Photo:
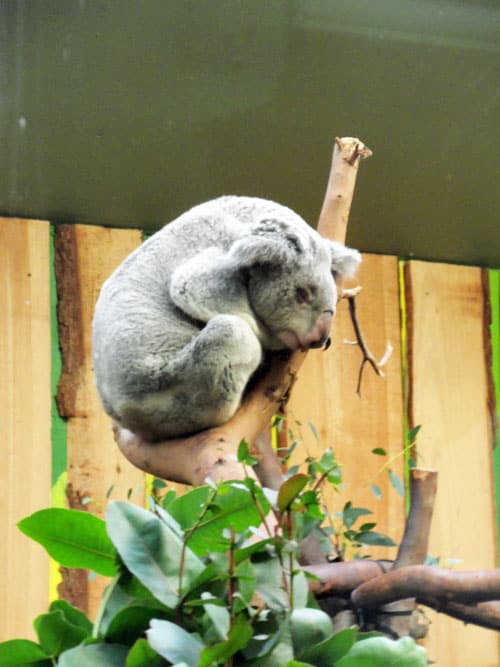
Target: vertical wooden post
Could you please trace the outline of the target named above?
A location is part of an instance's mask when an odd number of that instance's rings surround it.
[[[59,335],[63,361],[63,367],[58,389],[58,406],[61,415],[68,420],[68,478],[67,493],[70,507],[89,510],[99,515],[103,514],[109,495],[115,499],[126,499],[131,491],[131,500],[142,504],[144,500],[144,474],[129,465],[120,454],[113,437],[110,420],[102,409],[96,390],[92,369],[91,338],[91,325],[95,303],[102,283],[125,257],[138,246],[141,240],[140,232],[78,225],[62,225],[56,228],[55,247]],[[105,582],[101,577],[89,583],[87,572],[64,571],[61,594],[94,616]]]
[[[481,271],[477,268],[413,261],[408,263],[406,273],[409,333],[410,383],[410,417],[413,425],[422,425],[417,444],[419,464],[438,470],[439,480],[430,540],[430,554],[440,557],[442,565],[460,569],[489,569],[497,566],[494,491],[492,477],[492,447],[491,416],[488,409],[488,369],[485,353],[485,303]],[[499,664],[498,638],[493,632],[472,626],[468,626],[442,615],[433,616],[428,643],[429,657],[444,667],[488,667]]]
[[[49,589],[49,559],[41,547],[21,534],[16,525],[19,520],[39,509],[50,505],[51,487],[50,401],[50,306],[49,251],[50,227],[49,222],[2,218],[0,224],[0,425],[3,464],[0,468],[0,522],[2,534],[0,541],[0,561],[3,567],[0,582],[0,641],[17,637],[33,637],[32,619],[47,609]]]

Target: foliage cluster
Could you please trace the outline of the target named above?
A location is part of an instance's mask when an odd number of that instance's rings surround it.
[[[396,641],[351,627],[334,634],[329,616],[321,610],[309,591],[307,577],[296,561],[298,542],[325,521],[319,498],[319,485],[327,480],[335,485],[341,481],[340,469],[331,451],[327,451],[321,460],[310,464],[310,475],[293,473],[276,493],[265,491],[251,478],[195,488],[179,497],[172,489],[151,499],[150,511],[126,502],[115,501],[108,504],[106,522],[86,512],[56,508],[42,510],[19,522],[22,532],[41,543],[52,557],[63,566],[83,568],[113,578],[104,595],[96,622],[92,624],[83,612],[63,600],[54,601],[47,612],[34,620],[38,643],[17,638],[0,644],[0,666],[73,667],[211,667],[222,666],[309,667],[421,667],[426,664],[425,651],[408,638]],[[373,531],[374,524],[364,524],[356,531],[353,524],[368,511],[347,504],[342,514],[343,538],[355,545],[383,543],[388,539]],[[254,463],[243,441],[238,457],[245,466]],[[280,520],[271,528],[268,518],[274,509]]]

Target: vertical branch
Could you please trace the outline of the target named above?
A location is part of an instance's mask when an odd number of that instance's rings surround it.
[[[413,468],[410,472],[410,509],[405,525],[405,529],[392,570],[396,570],[411,565],[420,565],[424,564],[428,551],[428,544],[437,487],[438,471]],[[385,626],[398,636],[405,636],[409,634],[412,620],[412,613],[416,606],[414,598],[408,598],[385,605],[381,611],[382,622]]]

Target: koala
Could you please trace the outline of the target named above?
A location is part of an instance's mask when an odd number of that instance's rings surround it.
[[[360,261],[359,252],[323,238],[289,208],[261,198],[225,196],[194,207],[161,229],[124,260],[104,284],[97,302],[93,322],[93,361],[97,386],[105,411],[120,425],[151,442],[187,435],[226,422],[237,410],[247,385],[267,354],[275,351],[320,348],[328,341],[337,299],[335,278],[353,274]]]

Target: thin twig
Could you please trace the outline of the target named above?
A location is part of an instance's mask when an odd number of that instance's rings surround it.
[[[348,299],[349,311],[356,338],[353,344],[357,344],[361,349],[363,356],[359,369],[357,386],[356,391],[358,395],[361,395],[361,387],[363,372],[366,363],[370,364],[377,375],[384,378],[384,373],[381,368],[386,365],[392,353],[393,349],[392,343],[388,342],[384,354],[381,359],[377,361],[367,346],[363,336],[362,331],[357,318],[355,298],[361,290],[361,286],[356,288],[344,290],[343,297]]]

